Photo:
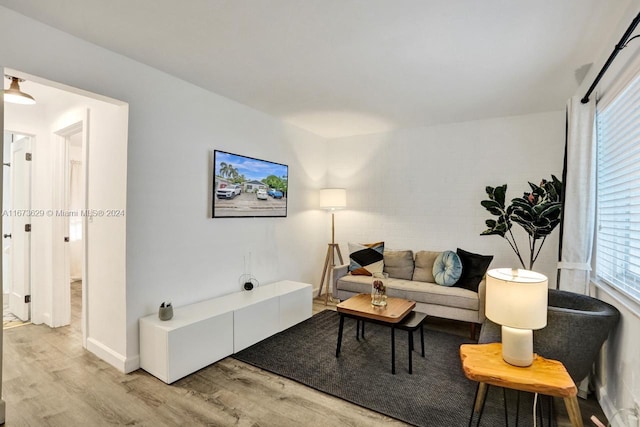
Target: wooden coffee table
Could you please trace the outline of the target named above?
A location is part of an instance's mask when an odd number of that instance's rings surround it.
[[[371,304],[371,298],[370,294],[359,294],[342,302],[337,305],[337,310],[340,315],[340,320],[336,352],[336,357],[339,357],[342,341],[344,321],[345,317],[353,318],[359,321],[367,320],[371,322],[389,326],[391,330],[392,360],[392,374],[395,374],[395,326],[403,320],[415,307],[416,302],[399,298],[387,297],[387,307],[376,307]]]

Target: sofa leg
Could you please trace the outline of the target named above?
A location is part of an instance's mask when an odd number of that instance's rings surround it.
[[[477,324],[475,322],[471,322],[470,325],[470,338],[475,341],[476,339],[476,328]]]

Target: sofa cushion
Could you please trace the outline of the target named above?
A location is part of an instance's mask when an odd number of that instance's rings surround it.
[[[413,274],[412,280],[415,281],[435,283],[435,279],[433,275],[433,265],[437,257],[442,252],[426,251],[417,251],[415,258],[415,268]]]
[[[457,253],[462,263],[462,274],[455,286],[471,290],[477,293],[479,284],[483,278],[493,258],[493,256],[480,255],[457,248]]]
[[[390,278],[394,278],[411,280],[414,272],[414,265],[413,252],[409,250],[394,251],[384,250],[384,272],[388,273]]]
[[[444,286],[452,286],[460,279],[462,272],[462,265],[460,259],[456,253],[452,251],[443,251],[436,259],[433,266],[433,275],[437,284]]]
[[[383,255],[384,249],[384,242],[377,242],[368,244],[348,243],[350,255],[350,262],[349,271],[354,275],[359,275],[370,276],[376,273],[383,273],[384,261]]]
[[[458,308],[468,310],[479,310],[480,301],[478,293],[462,288],[441,286],[434,283],[421,282],[390,278],[385,282],[386,290],[388,296],[402,298],[425,304]],[[372,278],[364,276],[354,276],[349,274],[337,280],[337,289],[355,293],[371,293]]]

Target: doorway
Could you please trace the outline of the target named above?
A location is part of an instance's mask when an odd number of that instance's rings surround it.
[[[125,356],[127,346],[126,319],[126,226],[128,115],[128,103],[71,87],[5,67],[4,72],[24,79],[20,87],[36,99],[36,105],[4,104],[4,129],[18,129],[32,136],[31,207],[45,214],[32,217],[30,276],[31,282],[30,315],[32,324],[58,327],[69,325],[74,312],[71,308],[71,277],[81,275],[81,308],[80,325],[83,347],[124,372],[136,361]],[[80,168],[85,185],[81,192],[84,196],[79,210],[72,204],[72,170],[77,168],[71,161],[80,134],[82,141]],[[71,258],[82,258],[80,274],[75,262],[75,274],[71,269]],[[82,248],[80,256],[73,246],[72,239]]]
[[[2,228],[3,273],[2,277],[3,297],[3,326],[11,327],[26,323],[30,320],[31,276],[31,217],[33,212],[31,202],[31,147],[32,137],[9,131],[4,133],[3,157],[8,160],[3,163],[3,195]]]
[[[54,141],[56,153],[54,157],[54,202],[53,243],[53,302],[57,309],[52,319],[53,326],[63,326],[73,323],[80,323],[84,317],[86,288],[88,283],[86,279],[86,222],[87,214],[86,204],[85,155],[88,143],[86,129],[88,111],[84,119],[54,131]],[[71,309],[72,302],[81,306],[75,310]]]
[[[69,222],[68,226],[69,246],[69,262],[68,266],[70,283],[70,321],[73,328],[81,324],[83,308],[83,286],[86,282],[84,278],[85,262],[85,243],[84,238],[85,234],[83,216],[85,212],[85,192],[86,184],[84,179],[83,160],[83,134],[81,130],[68,138],[69,153],[68,166],[69,196],[68,201]]]

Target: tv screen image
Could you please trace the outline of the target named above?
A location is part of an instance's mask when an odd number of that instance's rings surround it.
[[[214,163],[212,205],[212,218],[229,217],[287,217],[288,186],[288,166],[283,164],[230,153],[224,151],[214,150]]]

